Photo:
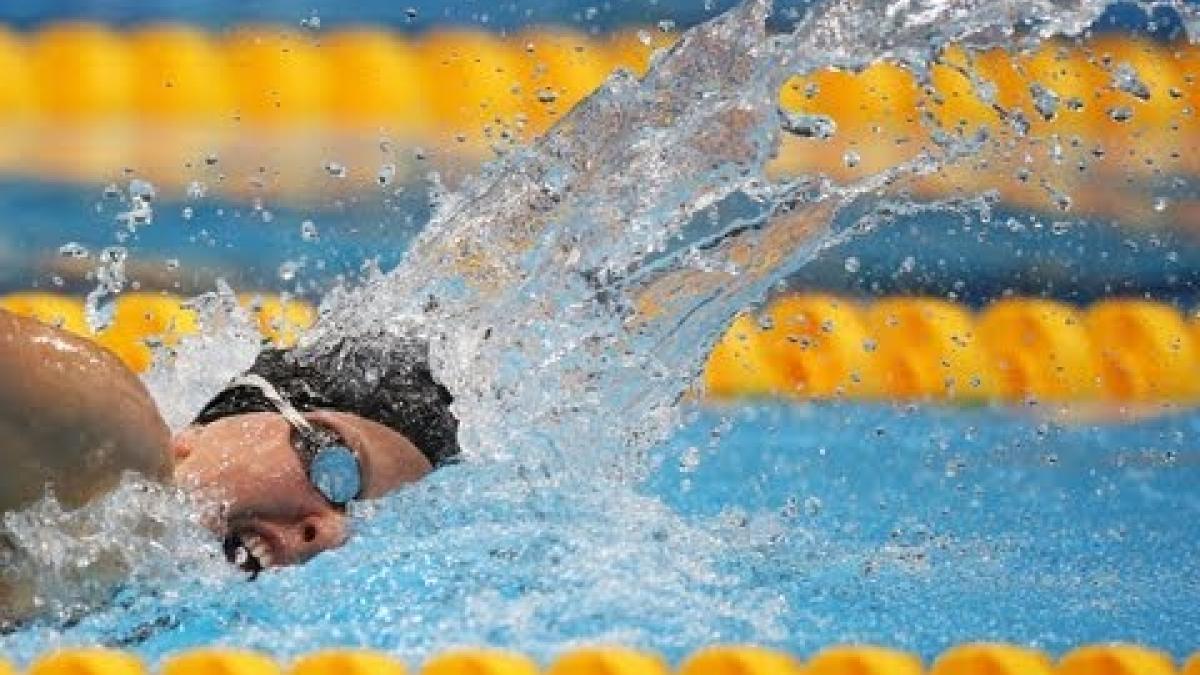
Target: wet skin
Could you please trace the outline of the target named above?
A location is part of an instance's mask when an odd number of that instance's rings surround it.
[[[113,488],[124,471],[134,471],[152,479],[176,483],[219,504],[220,515],[211,519],[210,527],[229,543],[234,540],[253,556],[253,568],[300,563],[323,550],[342,545],[348,536],[345,512],[327,502],[311,484],[291,443],[292,426],[277,413],[254,413],[232,416],[201,426],[193,426],[172,437],[140,379],[101,346],[0,309],[0,467],[0,513],[21,508],[42,496],[48,485],[65,504],[75,507]],[[377,498],[425,476],[433,469],[423,454],[401,434],[371,420],[343,412],[321,411],[306,414],[310,421],[334,431],[358,454],[363,471],[363,499]],[[4,589],[0,587],[0,610],[4,604]]]
[[[203,426],[192,427],[174,437],[170,447],[176,460],[175,482],[214,500],[222,506],[211,527],[225,535],[228,554],[241,545],[254,560],[238,560],[250,569],[300,563],[320,552],[343,544],[348,535],[345,511],[331,504],[310,484],[303,465],[292,444],[293,428],[281,415],[273,413],[249,413],[220,419]],[[362,499],[377,498],[427,475],[433,469],[429,462],[403,435],[378,423],[349,413],[321,411],[304,414],[310,422],[336,432],[359,457],[363,481]]]

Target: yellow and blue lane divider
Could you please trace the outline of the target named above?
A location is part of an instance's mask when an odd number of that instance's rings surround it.
[[[750,646],[722,646],[700,649],[674,668],[657,654],[616,647],[580,648],[560,655],[543,668],[523,654],[496,650],[460,650],[434,656],[415,670],[422,675],[919,675],[1167,675],[1200,675],[1200,652],[1180,666],[1170,656],[1150,648],[1121,644],[1083,646],[1055,659],[1036,649],[995,643],[978,643],[953,646],[926,666],[919,657],[906,652],[871,646],[840,646],[823,650],[805,661],[783,652]],[[406,675],[410,668],[402,661],[374,651],[336,650],[312,653],[286,664],[255,652],[224,649],[201,649],[169,657],[153,672],[138,657],[125,652],[100,649],[73,649],[47,654],[30,665],[23,675],[200,675]],[[0,660],[0,675],[17,675],[18,671]]]
[[[28,316],[99,343],[114,353],[135,372],[145,372],[154,362],[156,345],[168,349],[177,345],[182,338],[199,330],[198,315],[183,298],[168,294],[149,292],[135,292],[123,294],[116,300],[111,322],[99,332],[93,332],[86,319],[84,303],[80,299],[65,295],[36,291],[15,293],[0,297],[0,308],[22,316]],[[246,293],[238,296],[240,304],[249,312],[265,341],[284,346],[294,344],[300,333],[315,321],[316,311],[312,304],[272,294]]]
[[[1194,404],[1200,397],[1200,323],[1168,305],[1145,300],[1108,299],[1083,309],[1047,299],[1009,298],[991,304],[978,313],[953,302],[931,298],[892,297],[866,303],[822,294],[798,294],[781,297],[757,314],[743,314],[735,320],[711,354],[703,378],[708,396],[727,399],[761,396],[780,396],[812,399],[927,400],[964,404],[995,402],[1126,402]]]
[[[366,27],[314,32],[272,25],[246,25],[218,34],[182,25],[151,25],[120,31],[93,23],[61,23],[26,34],[0,28],[0,173],[59,180],[109,181],[129,168],[167,188],[183,188],[205,174],[206,161],[219,159],[220,180],[207,180],[212,191],[310,201],[332,172],[341,186],[378,187],[380,165],[391,164],[397,181],[422,176],[429,168],[405,154],[380,152],[381,138],[394,148],[421,146],[443,164],[469,166],[516,140],[528,140],[548,128],[620,66],[643,72],[654,50],[668,46],[678,36],[655,29],[634,29],[592,36],[563,27],[531,28],[505,36],[478,30],[446,29],[415,36]],[[836,122],[838,132],[828,139],[787,136],[771,170],[779,175],[818,171],[845,178],[871,173],[915,155],[930,144],[930,120],[945,134],[968,137],[985,126],[996,138],[1027,133],[1033,145],[990,154],[987,162],[964,162],[928,177],[925,189],[944,192],[947,186],[997,188],[1008,202],[1046,207],[1048,190],[1070,194],[1075,211],[1179,219],[1186,204],[1151,209],[1151,199],[1133,199],[1128,179],[1200,174],[1200,46],[1103,35],[1084,41],[1050,41],[1030,53],[946,51],[931,67],[929,84],[921,86],[907,69],[881,61],[860,72],[829,70],[791,79],[780,91],[780,107],[789,113],[827,115]]]
[[[945,402],[952,404],[1017,403],[1033,401],[1194,405],[1200,402],[1200,315],[1187,315],[1168,304],[1140,299],[1105,299],[1084,308],[1041,298],[1005,298],[976,311],[951,301],[922,297],[893,297],[861,301],[820,293],[791,293],[775,299],[759,312],[741,314],[732,322],[708,358],[703,377],[704,394],[715,400],[761,397]],[[103,344],[137,372],[144,372],[153,362],[155,345],[169,349],[198,329],[197,316],[182,297],[154,292],[123,293],[117,300],[111,324],[93,333],[85,322],[83,300],[48,292],[22,292],[0,297],[0,308],[35,318]],[[246,293],[239,298],[255,319],[265,340],[288,346],[316,320],[316,309],[306,302],[270,294]]]

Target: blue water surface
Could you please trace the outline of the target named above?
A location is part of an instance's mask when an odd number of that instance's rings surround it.
[[[1042,421],[1038,411],[823,404],[696,409],[676,437],[643,456],[623,458],[615,467],[602,457],[466,463],[441,470],[421,484],[368,507],[350,544],[300,567],[272,572],[252,583],[235,579],[182,581],[165,588],[126,587],[112,604],[69,628],[34,627],[0,640],[0,651],[25,660],[56,646],[99,643],[135,650],[153,661],[184,648],[215,644],[249,647],[285,658],[331,645],[380,648],[417,664],[433,652],[464,645],[490,645],[520,650],[543,659],[585,642],[619,642],[662,653],[674,661],[709,643],[756,642],[804,655],[836,643],[865,642],[912,650],[928,658],[962,641],[995,640],[1031,645],[1057,654],[1088,642],[1132,641],[1184,656],[1196,648],[1199,629],[1200,454],[1195,446],[1200,412],[1170,414],[1134,423],[1061,425]]]

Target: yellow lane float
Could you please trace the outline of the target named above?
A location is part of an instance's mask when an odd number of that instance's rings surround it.
[[[184,188],[195,178],[200,155],[221,157],[221,173],[234,180],[216,181],[211,188],[239,196],[265,196],[312,201],[330,188],[325,163],[343,164],[353,180],[331,184],[371,188],[384,157],[372,150],[385,138],[437,151],[438,166],[466,168],[515,140],[527,140],[544,131],[621,65],[642,73],[655,50],[669,46],[678,36],[658,29],[630,29],[596,37],[557,27],[532,27],[507,36],[460,28],[413,36],[377,28],[351,27],[317,34],[283,26],[247,24],[218,35],[185,26],[153,25],[120,31],[97,24],[63,23],[23,34],[0,30],[0,172],[105,182],[129,167],[168,188]],[[1200,122],[1193,112],[1200,103],[1200,47],[1103,35],[1084,41],[1049,41],[1028,54],[948,48],[931,67],[931,86],[921,89],[907,69],[883,61],[857,71],[827,70],[792,78],[779,91],[780,108],[790,114],[826,115],[837,127],[830,138],[804,138],[785,133],[773,175],[823,172],[842,179],[873,172],[929,149],[931,130],[967,136],[984,127],[1003,142],[984,161],[962,162],[917,184],[921,193],[988,186],[1016,205],[1046,208],[1047,185],[1071,194],[1078,214],[1101,213],[1154,224],[1174,214],[1149,208],[1153,199],[1114,198],[1110,183],[1152,182],[1164,172],[1200,173]],[[1063,148],[1058,160],[1050,161],[1050,147]],[[1013,178],[1020,171],[1034,173],[1034,180]]]
[[[875,354],[876,364],[875,369],[880,379],[881,390],[902,398],[935,398],[966,401],[991,399],[997,392],[997,378],[975,332],[974,319],[969,310],[948,301],[925,298],[892,298],[873,302],[867,313],[867,321],[876,344]]]
[[[0,308],[15,314],[34,318],[42,322],[81,336],[90,335],[90,330],[86,321],[83,304],[80,300],[67,296],[42,292],[18,292],[0,298]]]
[[[288,675],[406,675],[406,669],[402,663],[384,654],[366,651],[328,650],[303,656],[294,663],[289,671]]]
[[[706,363],[703,378],[707,395],[717,399],[779,395],[788,389],[784,375],[777,370],[765,353],[761,337],[763,329],[751,315],[741,314],[735,319],[714,348]]]
[[[995,303],[984,310],[977,323],[977,331],[997,370],[999,397],[1009,400],[1035,399],[1053,401],[1086,400],[1095,398],[1098,392],[1098,382],[1092,341],[1080,312],[1068,305],[1048,300],[1028,299],[1009,299]]]
[[[1128,645],[1098,645],[1079,648],[1063,657],[1057,670],[1058,675],[1175,675],[1176,671],[1172,659],[1162,652],[1138,646]]]
[[[786,394],[807,397],[863,397],[874,393],[876,382],[870,357],[871,339],[859,307],[852,301],[824,294],[799,294],[785,296],[772,303],[763,314],[764,329],[760,336],[764,356],[782,377]]]
[[[811,675],[920,675],[923,671],[920,659],[912,654],[894,650],[868,646],[844,646],[827,649],[819,653],[808,662],[806,672]]]
[[[116,299],[110,323],[94,333],[86,322],[83,300],[69,296],[40,292],[22,292],[0,297],[0,308],[22,316],[28,316],[94,340],[116,354],[127,365],[136,372],[145,372],[152,364],[157,352],[168,356],[181,339],[198,331],[200,327],[197,313],[187,305],[185,299],[165,293],[135,292],[123,294]],[[284,346],[291,345],[316,319],[316,309],[306,302],[270,294],[247,293],[239,297],[239,301],[250,314],[266,340]]]
[[[700,651],[692,655],[681,664],[678,670],[679,675],[798,675],[816,672],[811,670],[806,671],[798,660],[785,653],[751,646],[731,646],[727,647],[711,647]]]
[[[1041,298],[1007,298],[974,313],[965,306],[934,298],[893,297],[865,303],[822,293],[784,294],[759,311],[738,314],[714,346],[704,366],[701,382],[704,394],[714,400],[762,397],[952,402],[970,404],[989,402],[1084,402],[1193,404],[1200,399],[1200,319],[1190,319],[1169,305],[1144,300],[1108,299],[1083,309]],[[158,353],[167,359],[181,339],[199,331],[199,319],[183,298],[165,293],[131,292],[117,298],[110,324],[93,334],[86,321],[82,299],[32,290],[0,297],[0,309],[31,317],[99,342],[139,373],[149,368]],[[318,319],[316,307],[302,300],[266,293],[244,293],[237,297],[268,343],[290,347]]]
[[[754,646],[715,646],[699,649],[673,669],[657,654],[618,647],[580,647],[558,655],[542,668],[525,655],[491,649],[462,649],[435,655],[410,670],[402,660],[383,653],[351,649],[335,649],[304,655],[289,664],[258,653],[231,649],[198,649],[169,656],[159,668],[151,669],[133,654],[107,649],[68,649],[44,655],[23,672],[29,675],[281,675],[401,675],[408,672],[428,675],[672,675],[920,675],[1070,675],[1196,675],[1200,666],[1200,653],[1193,656],[1179,671],[1169,655],[1147,647],[1120,644],[1083,646],[1068,653],[1056,662],[1043,651],[1020,646],[988,643],[969,643],[951,647],[925,669],[918,655],[870,645],[840,646],[820,651],[805,662],[786,653]],[[17,671],[0,660],[0,675],[16,675]]]
[[[853,301],[823,295],[802,294],[782,296],[760,313],[740,315],[713,349],[705,368],[705,384],[711,398],[782,395],[821,399],[838,397],[969,402],[1087,401],[1192,403],[1199,397],[1200,321],[1188,322],[1181,313],[1163,304],[1139,300],[1103,300],[1085,311],[1051,300],[1016,298],[1002,300],[985,307],[978,315],[955,303],[929,298],[884,298],[859,308]]]
[[[537,664],[531,659],[523,655],[499,650],[476,650],[468,651],[463,650],[440,654],[427,661],[421,671],[422,675],[537,675],[539,671]]]
[[[1011,645],[978,643],[957,646],[940,655],[930,670],[930,675],[1052,675],[1054,671],[1053,663],[1047,655],[1035,650]]]

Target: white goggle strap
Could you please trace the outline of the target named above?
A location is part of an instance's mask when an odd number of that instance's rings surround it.
[[[258,389],[276,408],[279,413],[294,427],[306,433],[313,433],[314,429],[307,419],[296,410],[280,393],[271,383],[261,376],[256,374],[250,374],[235,378],[230,382],[230,386],[248,386]]]

